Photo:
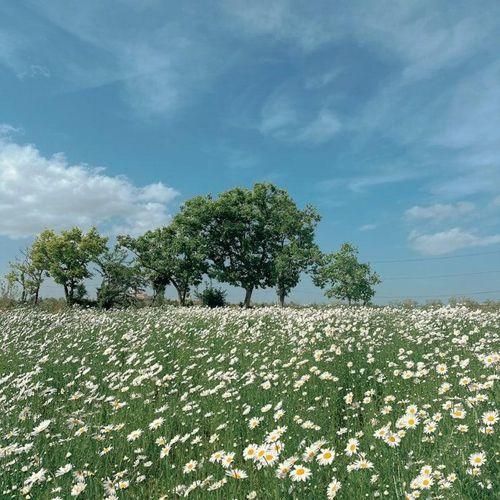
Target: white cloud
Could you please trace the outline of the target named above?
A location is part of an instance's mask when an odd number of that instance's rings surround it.
[[[360,232],[361,231],[369,231],[374,230],[378,227],[377,224],[366,224],[359,227]]]
[[[126,177],[106,175],[102,169],[91,168],[85,165],[70,165],[62,153],[49,157],[44,157],[35,146],[15,143],[10,137],[3,135],[0,139],[0,234],[12,238],[31,236],[48,227],[60,230],[76,225],[86,228],[96,224],[109,233],[127,232],[137,234],[153,227],[168,223],[169,217],[167,206],[178,194],[175,190],[160,183],[139,187],[134,185]],[[8,129],[4,127],[4,134]]]
[[[410,245],[419,252],[426,255],[441,255],[465,248],[486,246],[500,243],[500,234],[485,236],[479,236],[469,231],[465,231],[458,227],[445,231],[429,234],[421,234],[415,231],[409,234],[409,239]]]
[[[405,211],[405,218],[412,220],[441,220],[458,217],[471,213],[475,210],[475,204],[468,202],[458,202],[454,204],[435,204],[427,206],[419,206],[417,205],[410,208]]]

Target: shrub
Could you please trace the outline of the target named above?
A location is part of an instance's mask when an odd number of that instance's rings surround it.
[[[201,301],[203,305],[212,308],[218,307],[222,307],[226,306],[226,298],[227,292],[221,288],[218,288],[211,285],[206,286],[204,290],[200,292],[196,292],[196,297]]]

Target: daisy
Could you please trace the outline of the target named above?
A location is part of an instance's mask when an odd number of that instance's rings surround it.
[[[171,446],[167,444],[166,446],[162,447],[161,451],[160,452],[160,458],[164,458],[164,457],[169,455],[171,448]]]
[[[86,483],[82,482],[76,482],[72,487],[71,492],[71,496],[78,496],[84,491],[86,487]]]
[[[49,426],[51,422],[51,420],[44,420],[33,429],[32,435],[34,436],[46,430]]]
[[[249,444],[243,451],[243,456],[245,460],[255,459],[257,451],[258,445],[254,444]]]
[[[264,461],[267,465],[271,465],[275,463],[278,459],[278,455],[277,454],[274,450],[271,449],[266,452],[266,453],[262,458],[261,460]]]
[[[356,470],[366,469],[370,469],[373,468],[373,463],[367,460],[363,454],[361,454],[359,459],[355,461],[353,465]]]
[[[311,475],[311,470],[301,465],[296,465],[292,471],[291,470],[290,474],[292,481],[296,482],[300,481],[303,482],[307,481]]]
[[[451,414],[452,418],[457,419],[464,419],[466,415],[466,411],[459,407],[455,407],[452,411]]]
[[[399,435],[396,433],[390,432],[385,436],[384,441],[387,444],[392,447],[397,447],[400,443],[401,439]]]
[[[482,418],[483,423],[490,426],[495,424],[498,420],[498,411],[489,411],[483,413]]]
[[[403,428],[410,429],[412,429],[416,427],[419,423],[419,419],[413,414],[408,414],[403,417],[401,424],[402,423]]]
[[[128,488],[130,484],[129,481],[123,480],[122,480],[118,482],[118,489],[123,490]]]
[[[332,478],[332,479],[328,486],[327,491],[327,496],[328,500],[331,500],[336,497],[336,496],[338,492],[341,488],[341,484],[336,478]]]
[[[220,463],[224,457],[225,453],[224,451],[216,451],[210,456],[209,461],[212,463]]]
[[[345,452],[347,456],[351,456],[355,453],[357,452],[359,446],[359,442],[356,438],[352,438],[350,439],[349,439],[345,449]]]
[[[433,468],[429,465],[425,465],[421,468],[420,472],[421,476],[430,476],[432,473]]]
[[[233,452],[229,453],[225,453],[223,457],[221,463],[224,468],[229,468],[233,462],[235,453]]]
[[[72,470],[73,467],[72,464],[68,464],[66,465],[61,467],[55,472],[55,476],[58,477],[63,475]]]
[[[431,434],[435,432],[437,428],[437,425],[432,420],[424,425],[424,431],[423,429],[424,434]]]
[[[479,452],[477,453],[471,454],[469,457],[469,463],[474,467],[481,467],[486,461],[485,453],[483,452]]]
[[[419,488],[422,489],[430,489],[433,484],[433,480],[432,477],[425,475],[421,475],[418,480]]]
[[[317,457],[317,462],[321,465],[328,465],[332,463],[335,458],[335,453],[333,450],[327,449],[322,449],[321,448],[320,453]]]
[[[439,374],[443,375],[447,373],[448,369],[446,364],[438,364],[436,367],[436,372]]]
[[[127,441],[131,442],[136,440],[142,435],[143,431],[139,429],[132,431],[127,437]]]
[[[152,430],[158,429],[165,421],[166,420],[162,417],[159,417],[151,422],[149,425],[149,429]]]
[[[409,415],[416,415],[418,411],[418,407],[415,405],[411,405],[407,407],[406,414]]]
[[[191,460],[184,465],[183,472],[184,474],[188,474],[192,472],[196,469],[198,462],[195,460]]]
[[[226,471],[226,475],[235,479],[244,479],[248,477],[247,473],[244,471],[240,469],[231,469]]]

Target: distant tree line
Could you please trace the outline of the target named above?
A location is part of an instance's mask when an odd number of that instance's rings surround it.
[[[151,230],[137,237],[121,235],[114,246],[108,246],[108,238],[100,235],[94,227],[86,233],[77,227],[58,233],[50,229],[45,229],[11,266],[7,279],[8,283],[19,288],[21,302],[38,303],[42,282],[48,277],[61,286],[68,305],[85,302],[87,294],[85,280],[99,274],[101,282],[97,289],[97,304],[104,308],[130,305],[149,287],[153,292],[153,304],[163,303],[168,285],[176,289],[179,305],[185,305],[192,291],[200,285],[205,277],[245,289],[243,306],[250,307],[253,290],[260,288],[275,288],[281,306],[304,273],[310,273],[315,285],[324,289],[327,297],[368,305],[374,295],[374,286],[381,281],[367,263],[359,263],[356,247],[345,242],[337,253],[323,254],[315,241],[316,227],[320,220],[318,212],[310,205],[301,210],[287,192],[269,183],[257,183],[252,189],[233,188],[216,196],[198,196],[186,201],[169,225]],[[201,296],[224,298],[215,289]]]

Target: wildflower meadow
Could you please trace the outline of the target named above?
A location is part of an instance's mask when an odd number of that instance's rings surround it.
[[[0,313],[0,498],[48,499],[93,498],[306,499],[419,498],[474,499],[499,498],[498,391],[500,312],[446,306],[432,309],[376,308],[366,307],[219,309],[167,307],[120,311],[70,310],[54,313],[24,307]]]

